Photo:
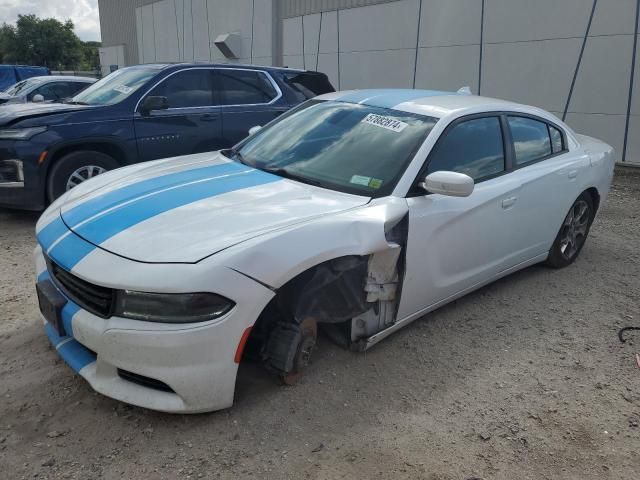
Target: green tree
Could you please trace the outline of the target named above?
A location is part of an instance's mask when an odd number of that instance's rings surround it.
[[[34,15],[19,15],[15,26],[4,24],[0,28],[0,58],[2,62],[22,63],[45,66],[51,69],[75,69],[84,62],[84,51],[83,44],[74,32],[74,23],[70,20],[63,22],[52,18],[46,19],[41,19]]]
[[[12,56],[11,52],[15,51],[15,27],[4,23],[0,28],[0,63],[7,63],[12,61]]]
[[[82,43],[83,49],[83,58],[80,70],[94,70],[100,67],[99,51],[99,47],[101,47],[101,42],[89,41]]]

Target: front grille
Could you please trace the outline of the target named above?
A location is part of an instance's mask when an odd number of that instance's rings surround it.
[[[174,393],[176,392],[164,382],[128,371],[121,369],[117,369],[118,375],[123,379],[142,386],[162,391]]]
[[[114,290],[109,288],[95,285],[81,279],[66,271],[54,263],[49,261],[49,269],[57,284],[70,299],[89,312],[104,318],[108,318],[112,314],[114,295]]]

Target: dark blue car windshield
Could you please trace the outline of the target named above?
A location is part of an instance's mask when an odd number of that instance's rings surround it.
[[[131,67],[115,71],[87,88],[73,98],[71,102],[92,105],[109,105],[117,103],[128,97],[144,85],[150,79],[159,73],[158,68],[150,67]]]

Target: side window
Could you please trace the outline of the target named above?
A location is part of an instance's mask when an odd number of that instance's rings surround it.
[[[277,91],[264,73],[256,71],[245,70],[217,69],[218,83],[218,87],[221,105],[235,105],[258,104],[268,103],[274,99],[277,95]]]
[[[45,101],[58,99],[58,90],[56,87],[60,84],[53,83],[49,83],[35,89],[29,95],[29,100],[32,100],[34,96],[39,94],[43,96]]]
[[[72,83],[57,83],[52,85],[51,89],[56,99],[62,99],[67,98],[73,95],[76,90],[77,89],[73,86],[78,84],[74,82]]]
[[[548,128],[546,123],[528,118],[511,116],[508,119],[515,150],[515,166],[521,166],[539,160],[552,154],[551,141]]]
[[[556,128],[550,125],[549,126],[549,130],[551,138],[552,147],[553,153],[558,153],[564,150],[564,145],[562,133]]]
[[[192,69],[178,72],[168,77],[153,89],[148,95],[151,96],[162,96],[167,97],[169,108],[185,108],[210,106],[214,104],[213,99],[213,71],[210,69]]]
[[[78,82],[74,82],[67,85],[67,95],[69,96],[73,96],[89,86],[91,84],[87,83]]]
[[[467,174],[478,181],[505,171],[505,160],[501,125],[498,117],[485,117],[462,122],[449,130],[436,146],[436,150],[429,156],[428,174],[441,170],[458,172]]]

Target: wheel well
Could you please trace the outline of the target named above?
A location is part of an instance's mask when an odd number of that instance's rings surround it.
[[[54,162],[68,154],[77,151],[85,151],[83,150],[96,151],[108,155],[114,159],[120,166],[124,166],[126,163],[126,156],[121,148],[109,142],[87,142],[89,143],[74,144],[63,147],[56,151],[54,153],[49,162],[49,171]]]
[[[594,214],[598,211],[600,203],[600,196],[596,188],[595,187],[591,187],[583,192],[589,194],[592,200],[594,207]]]
[[[313,266],[291,279],[277,290],[276,294],[260,314],[253,327],[242,358],[246,355],[265,361],[269,356],[267,344],[272,331],[285,323],[296,327],[310,316],[319,323],[342,323],[368,309],[365,287],[369,255],[361,256],[353,255],[333,259]]]

